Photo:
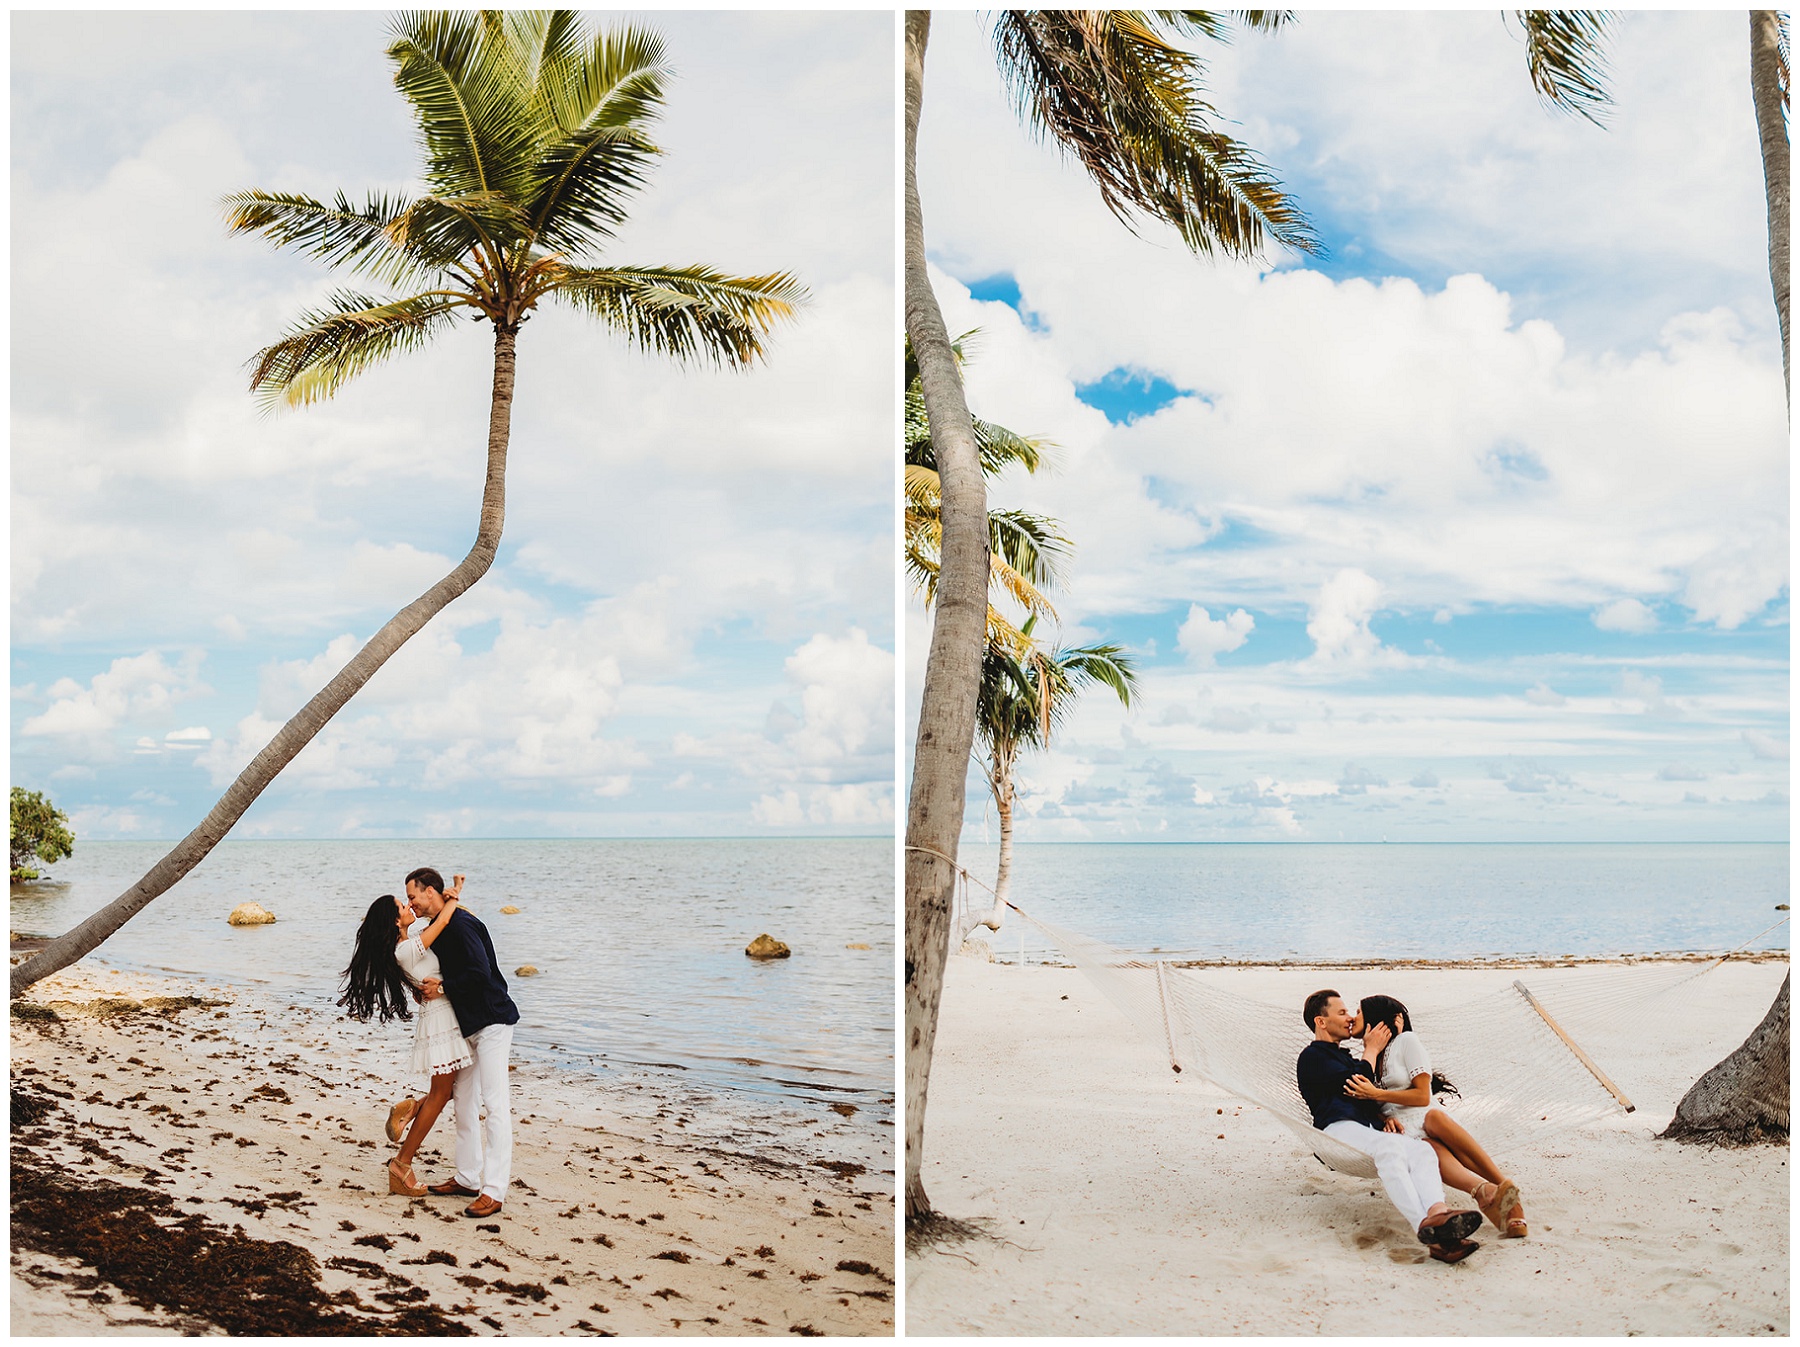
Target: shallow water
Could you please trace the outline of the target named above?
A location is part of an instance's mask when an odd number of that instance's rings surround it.
[[[1012,901],[1031,914],[1126,949],[1178,958],[1290,959],[1455,958],[1489,955],[1587,955],[1688,951],[1724,952],[1750,940],[1785,916],[1774,907],[1788,901],[1788,847],[1784,844],[1666,844],[1285,845],[1281,844],[1035,844],[1016,847]],[[960,859],[980,879],[992,884],[997,847],[964,846]],[[1002,959],[1018,958],[1022,923],[1013,920],[998,933],[979,931]],[[1023,948],[1028,961],[1052,956],[1051,949],[1027,926]],[[1755,940],[1752,947],[1786,949],[1789,926]],[[971,904],[982,907],[989,895],[971,885]]]
[[[375,895],[400,892],[406,871],[423,864],[469,876],[464,898],[489,929],[520,1016],[514,1054],[548,1066],[656,1076],[700,1092],[748,1095],[766,1106],[785,1099],[821,1114],[832,1102],[854,1105],[856,1129],[883,1147],[891,1145],[893,1109],[893,843],[889,840],[682,840],[316,841],[228,841],[92,955],[88,963],[197,975],[265,989],[278,1000],[330,1009],[362,915]],[[14,887],[10,922],[14,931],[56,935],[118,895],[164,853],[167,843],[83,842],[48,883]],[[764,930],[790,945],[794,957],[765,963],[745,957],[742,947]],[[236,929],[225,922],[232,906],[257,901],[279,918],[274,925]],[[398,1049],[410,1045],[411,1025],[389,1025]],[[542,971],[532,978],[514,975],[526,963]]]

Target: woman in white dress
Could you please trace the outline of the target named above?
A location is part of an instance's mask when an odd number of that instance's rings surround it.
[[[1378,1047],[1375,1083],[1354,1075],[1346,1087],[1347,1095],[1380,1102],[1387,1129],[1427,1141],[1438,1154],[1441,1177],[1446,1184],[1470,1194],[1486,1217],[1500,1230],[1502,1237],[1521,1238],[1529,1233],[1517,1186],[1503,1174],[1479,1142],[1446,1111],[1433,1102],[1434,1092],[1458,1093],[1444,1076],[1434,1073],[1423,1042],[1412,1029],[1409,1010],[1395,998],[1376,994],[1361,1000],[1355,1030],[1369,1048],[1371,1032]]]
[[[416,935],[408,933],[417,916],[406,899],[383,894],[370,906],[360,927],[350,966],[344,971],[345,989],[338,1002],[353,1019],[366,1020],[374,1014],[383,1023],[394,1017],[410,1019],[409,998],[415,1000],[426,977],[441,977],[438,959],[430,948],[457,908],[463,877],[457,875],[438,917]],[[390,1113],[387,1130],[390,1141],[399,1141],[401,1129],[411,1120],[399,1152],[388,1164],[390,1192],[415,1198],[426,1194],[410,1168],[422,1141],[453,1095],[456,1073],[473,1060],[447,996],[421,1002],[410,1069],[429,1078],[429,1090],[422,1100],[403,1099]]]

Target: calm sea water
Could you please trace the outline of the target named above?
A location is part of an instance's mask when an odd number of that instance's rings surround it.
[[[468,876],[464,898],[489,929],[521,1018],[514,1052],[576,1068],[660,1072],[698,1088],[856,1105],[859,1127],[893,1119],[894,913],[891,840],[228,841],[94,953],[89,962],[204,976],[266,990],[291,1002],[330,1008],[361,917],[374,896],[401,891],[406,871],[423,864]],[[56,935],[115,897],[161,856],[167,843],[82,842],[49,883],[14,888],[10,923],[15,931]],[[760,963],[743,955],[744,944],[765,930],[795,950],[792,958]],[[274,925],[233,929],[225,917],[243,901],[257,901],[279,918]],[[514,976],[524,963],[542,970],[537,977]],[[389,1029],[410,1044],[411,1025]]]
[[[1306,845],[1278,844],[1072,845],[1038,844],[1016,847],[1012,901],[1031,914],[1135,952],[1160,951],[1175,958],[1453,958],[1486,955],[1605,955],[1733,949],[1786,916],[1773,908],[1788,901],[1788,847],[1784,844]],[[992,882],[998,847],[965,845],[960,857],[978,878]],[[1017,959],[1022,923],[1010,920],[999,934],[979,932],[1003,959]],[[1042,939],[1025,927],[1025,958],[1054,957]],[[1783,926],[1754,943],[1755,948],[1787,948],[1789,927]],[[979,906],[988,895],[971,885],[971,902]]]

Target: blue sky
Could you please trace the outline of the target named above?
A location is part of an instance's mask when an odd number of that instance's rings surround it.
[[[657,139],[666,152],[606,258],[798,272],[815,301],[755,372],[684,371],[625,351],[602,331],[565,313],[542,313],[521,335],[505,544],[492,572],[389,663],[250,811],[238,836],[887,834],[892,828],[893,651],[893,22],[887,14],[658,14],[637,16],[663,32],[675,72]],[[234,189],[405,190],[417,158],[409,112],[392,86],[381,13],[16,14],[13,21],[12,782],[50,791],[85,838],[182,836],[247,760],[379,624],[447,570],[472,541],[480,487],[491,336],[474,326],[370,373],[326,406],[264,418],[244,388],[244,360],[340,282],[312,263],[224,233],[217,199]]]
[[[1163,228],[1130,233],[1106,212],[1084,174],[1022,131],[997,76],[982,20],[966,13],[934,15],[918,166],[935,285],[952,331],[981,329],[966,381],[978,415],[1058,442],[1052,471],[999,478],[989,500],[1057,516],[1078,548],[1058,602],[1062,641],[1122,640],[1145,674],[1133,709],[1090,693],[1052,749],[1021,764],[1022,840],[1785,840],[1788,811],[1788,445],[1742,13],[1626,13],[1610,54],[1616,104],[1604,129],[1542,109],[1528,87],[1519,35],[1501,12],[1305,13],[1282,33],[1207,47],[1211,101],[1292,190],[1331,250],[1323,260],[1278,253],[1257,265],[1196,260]],[[906,617],[908,715],[915,714],[929,621],[914,601]],[[985,786],[971,773],[966,837],[992,833]]]

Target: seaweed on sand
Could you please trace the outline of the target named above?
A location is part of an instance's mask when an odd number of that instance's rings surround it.
[[[35,1155],[30,1137],[15,1135],[11,1157],[13,1246],[75,1259],[92,1267],[102,1280],[136,1305],[202,1318],[235,1335],[273,1336],[469,1335],[471,1329],[429,1305],[409,1305],[388,1313],[373,1310],[350,1291],[328,1293],[320,1283],[318,1261],[309,1251],[289,1242],[261,1240],[224,1227],[199,1214],[182,1214],[167,1194],[105,1180],[78,1180]],[[50,1100],[13,1090],[14,1119],[23,1112],[37,1124],[55,1108]]]

